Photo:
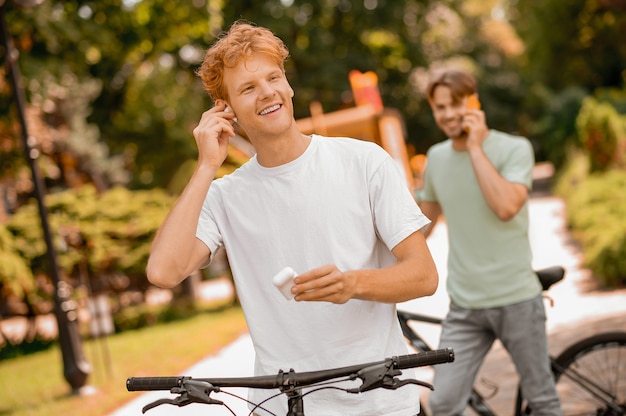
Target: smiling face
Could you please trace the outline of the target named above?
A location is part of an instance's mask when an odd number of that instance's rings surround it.
[[[437,125],[444,133],[448,137],[452,139],[463,139],[467,136],[462,127],[463,116],[466,112],[467,96],[460,99],[455,99],[450,88],[445,85],[438,85],[433,91],[432,97],[429,101],[433,114],[434,119]]]
[[[294,92],[287,80],[283,68],[270,58],[262,54],[253,54],[233,67],[224,70],[224,85],[227,92],[229,103],[237,117],[239,125],[253,142],[259,140],[280,137],[293,128],[295,124],[292,99]]]

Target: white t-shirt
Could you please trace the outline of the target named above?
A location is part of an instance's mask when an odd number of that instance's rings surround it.
[[[407,346],[398,323],[394,304],[355,300],[339,305],[323,302],[288,302],[272,284],[273,276],[288,265],[300,273],[327,264],[335,264],[341,270],[380,268],[393,264],[395,259],[390,250],[411,234],[430,223],[417,206],[395,162],[381,147],[373,143],[354,139],[313,136],[310,145],[298,159],[281,166],[270,168],[262,167],[254,157],[232,174],[217,180],[210,187],[199,221],[197,235],[213,253],[221,246],[225,248],[256,352],[255,375],[274,375],[280,370],[311,371],[381,360],[387,357],[406,354]],[[417,387],[407,386],[395,391],[380,389],[357,395],[327,389],[306,396],[304,403],[307,415],[411,415],[417,413],[419,394]],[[286,397],[282,396],[263,404],[277,414],[286,414]],[[277,392],[250,389],[251,400],[257,402]]]

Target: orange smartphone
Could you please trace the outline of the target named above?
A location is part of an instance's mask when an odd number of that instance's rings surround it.
[[[480,110],[481,107],[480,102],[476,93],[469,95],[467,99],[467,109],[470,110]]]
[[[467,110],[480,110],[481,107],[480,102],[476,93],[472,94],[467,97],[467,102],[466,106]],[[469,128],[464,128],[465,133],[469,133]]]

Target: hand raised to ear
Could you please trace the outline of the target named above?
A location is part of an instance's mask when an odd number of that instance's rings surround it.
[[[225,111],[227,107],[224,102],[219,102],[211,109],[204,112],[199,123],[193,131],[193,134],[199,151],[198,160],[200,165],[209,167],[213,169],[220,167],[226,158],[229,142],[229,138],[235,136],[233,124],[234,113]]]

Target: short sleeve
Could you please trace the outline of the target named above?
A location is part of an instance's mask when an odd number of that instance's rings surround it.
[[[222,245],[222,239],[215,217],[215,210],[219,209],[217,203],[218,193],[214,182],[213,186],[209,191],[205,200],[200,214],[196,231],[196,237],[202,241],[208,247],[211,252],[211,257]]]
[[[524,138],[521,137],[513,139],[514,147],[513,151],[506,152],[507,157],[500,170],[501,176],[508,181],[514,183],[520,183],[524,185],[530,190],[532,186],[532,171],[534,164],[534,151],[530,142]]]
[[[370,199],[377,232],[381,239],[391,251],[399,243],[413,233],[430,223],[429,219],[422,213],[414,199],[395,162],[390,157],[386,157],[375,171],[370,181]]]
[[[416,191],[416,196],[418,201],[425,201],[434,202],[438,201],[437,195],[435,189],[433,185],[431,172],[434,167],[431,163],[429,168],[429,161],[433,158],[432,152],[429,151],[427,154],[427,161],[423,176],[423,184],[422,188]]]

